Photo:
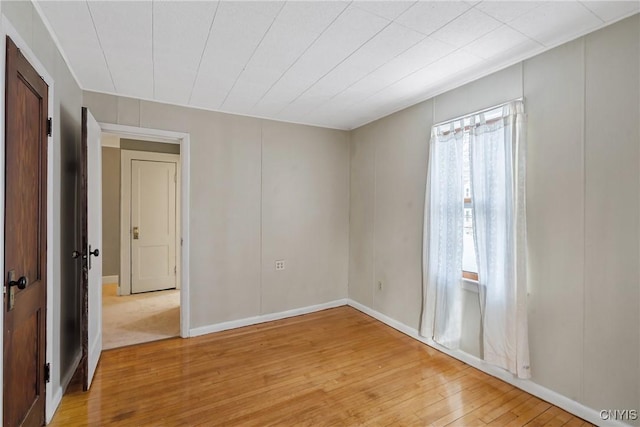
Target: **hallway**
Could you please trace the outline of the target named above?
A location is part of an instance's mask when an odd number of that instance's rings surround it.
[[[170,290],[123,296],[117,296],[117,284],[105,284],[103,288],[103,350],[179,336],[180,322],[180,290]]]

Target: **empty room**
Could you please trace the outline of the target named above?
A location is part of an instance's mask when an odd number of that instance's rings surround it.
[[[296,1],[68,1],[0,1],[1,78],[0,145],[4,289],[2,325],[2,422],[4,426],[79,425],[370,426],[640,426],[640,1],[630,1]]]

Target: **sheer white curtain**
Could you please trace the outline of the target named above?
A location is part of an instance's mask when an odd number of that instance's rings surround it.
[[[472,119],[470,140],[471,158],[472,205],[478,270],[483,336],[484,360],[507,370],[521,378],[530,378],[526,302],[527,294],[526,271],[525,167],[526,152],[525,119],[522,101],[517,101],[504,106],[502,117],[487,122],[483,114]]]
[[[423,294],[424,298],[420,332],[422,336],[429,337],[449,349],[458,349],[460,340],[462,316],[461,281],[461,273],[463,242],[463,212],[464,206],[462,176],[463,158],[462,154],[463,132],[459,127],[456,131],[453,122],[448,130],[434,127],[431,134],[428,178],[425,202],[425,229],[423,247]]]

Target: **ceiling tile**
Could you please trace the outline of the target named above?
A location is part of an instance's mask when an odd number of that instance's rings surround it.
[[[354,3],[355,6],[362,9],[384,18],[392,20],[396,18],[413,5],[417,1],[389,0],[380,0],[378,1],[358,1]]]
[[[128,96],[147,98],[153,98],[152,21],[151,3],[141,2],[121,2],[118,7],[112,7],[109,2],[88,2],[98,35],[117,91]]]
[[[232,87],[238,75],[242,71],[243,63],[226,59],[217,59],[209,58],[203,60],[192,90],[189,103],[196,106],[210,109],[219,110],[222,103]]]
[[[224,104],[225,111],[235,112],[243,114],[249,114],[252,110],[256,102],[256,95],[265,92],[265,86],[261,84],[254,84],[250,82],[244,82],[243,84],[239,84],[234,87],[233,95],[228,97]]]
[[[437,40],[427,38],[404,52],[355,83],[342,92],[323,104],[321,109],[353,105],[380,91],[416,71],[432,63],[454,51],[453,47]]]
[[[214,110],[349,129],[527,58],[547,48],[577,37],[640,10],[638,1],[567,1],[555,2],[529,1],[365,1],[256,1],[186,2],[176,1],[108,2],[51,0],[39,2],[36,10],[50,25],[70,66],[83,89],[200,107]]]
[[[236,93],[243,90],[243,85],[251,85],[252,91],[250,96],[254,99],[253,104],[259,101],[268,90],[282,75],[309,47],[335,18],[348,6],[341,2],[326,2],[308,3],[294,2],[286,4],[252,58],[243,71],[234,88],[229,95],[228,102],[231,102]],[[246,102],[246,92],[242,97]]]
[[[502,22],[507,23],[521,16],[542,4],[540,1],[498,1],[486,0],[478,4],[476,8]]]
[[[285,72],[334,20],[345,9],[346,5],[338,2],[316,3],[287,3],[269,31],[247,68],[259,70],[268,69],[280,75]]]
[[[448,2],[444,1],[418,1],[395,20],[396,22],[427,35],[432,33],[462,14],[472,7],[468,4],[463,2],[453,1]]]
[[[284,78],[277,82],[260,101],[269,103],[277,100],[285,106],[327,73],[337,66],[370,39],[391,22],[351,6],[334,21],[331,25],[299,59],[292,66],[286,73],[285,77],[292,75],[297,77],[294,81]]]
[[[292,29],[296,28],[300,30],[305,30],[317,34],[322,33],[347,7],[350,2],[342,1],[299,1],[287,2],[278,19],[283,25],[290,25]]]
[[[182,104],[187,104],[196,75],[207,36],[217,8],[217,2],[153,2],[153,33],[154,89],[155,97],[160,100]]]
[[[602,24],[602,20],[598,18],[584,6],[577,2],[545,2],[545,3],[512,21],[509,25],[529,37],[547,46],[553,45],[570,40],[589,31],[594,29]]]
[[[374,93],[383,89],[394,81],[376,77],[375,73],[372,73],[322,104],[314,112],[314,114],[320,111],[329,110],[335,111],[345,106],[349,106],[362,100]]]
[[[457,47],[461,47],[491,31],[501,25],[500,22],[493,18],[475,9],[471,9],[432,34],[432,37]]]
[[[432,91],[439,84],[454,80],[456,75],[478,67],[484,61],[480,58],[472,54],[460,50],[454,52],[435,62],[417,71],[379,92],[372,97],[368,98],[363,102],[367,103],[372,102],[377,102],[377,100],[394,98],[399,99],[411,96],[420,96]]]
[[[502,26],[467,45],[464,49],[469,52],[482,58],[487,59],[502,55],[506,53],[515,54],[516,48],[520,53],[530,50],[541,49],[541,45],[518,32],[506,25]]]
[[[427,38],[422,41],[378,69],[373,73],[375,78],[384,79],[388,81],[396,81],[436,61],[453,52],[455,48],[448,44],[432,38]]]
[[[300,59],[292,68],[292,72],[303,74],[312,75],[319,78],[336,66],[378,33],[386,26],[391,24],[391,22],[355,8],[350,7],[320,36],[314,44]]]
[[[288,106],[286,110],[307,111],[321,103],[330,99],[356,82],[360,80],[421,40],[426,36],[397,24],[391,24],[384,29],[347,59],[311,87],[297,100]]]
[[[333,71],[332,75],[348,82],[348,85],[373,72],[390,61],[398,57],[412,48],[425,39],[424,35],[397,24],[391,24],[378,34],[350,57]],[[423,58],[428,57],[423,50]],[[339,92],[345,88],[338,86]]]
[[[282,6],[282,2],[220,2],[194,86],[190,101],[199,106],[218,109],[226,98],[238,77],[272,24]]]
[[[117,91],[114,86],[87,6],[86,2],[42,2],[38,3],[55,32],[57,39],[64,48],[65,54],[73,70],[83,86],[97,91],[110,92]]]
[[[612,21],[631,14],[640,11],[640,1],[582,1],[584,5],[598,16],[605,22]]]

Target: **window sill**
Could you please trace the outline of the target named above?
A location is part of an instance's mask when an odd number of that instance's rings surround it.
[[[469,279],[463,278],[461,284],[462,288],[465,290],[476,293],[479,293],[479,283],[476,281]]]

